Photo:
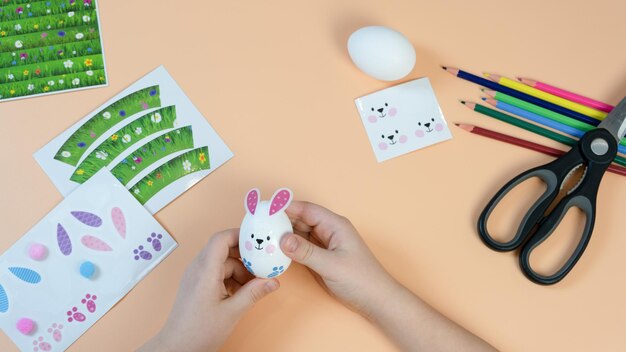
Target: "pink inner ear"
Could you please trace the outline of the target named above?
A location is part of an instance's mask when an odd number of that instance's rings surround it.
[[[276,213],[282,209],[288,202],[290,198],[290,192],[286,190],[280,190],[276,195],[272,200],[272,201],[269,214],[270,216]]]
[[[258,204],[258,192],[255,190],[253,190],[248,193],[247,198],[247,202],[246,202],[249,212],[254,215]]]

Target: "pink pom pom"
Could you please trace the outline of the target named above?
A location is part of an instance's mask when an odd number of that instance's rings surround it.
[[[47,252],[47,248],[43,245],[38,243],[34,243],[29,247],[28,254],[31,259],[36,260],[43,260],[46,256]]]
[[[17,328],[22,334],[27,335],[34,331],[35,326],[35,322],[32,320],[28,318],[22,318],[20,319],[19,319],[16,325]]]

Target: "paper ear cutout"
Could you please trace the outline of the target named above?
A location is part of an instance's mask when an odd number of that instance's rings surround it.
[[[269,213],[270,216],[278,212],[287,208],[293,199],[293,195],[290,189],[285,188],[281,188],[275,192],[271,199],[271,203]]]
[[[249,190],[245,198],[244,205],[247,211],[253,215],[254,215],[258,205],[260,201],[260,191],[256,188]]]

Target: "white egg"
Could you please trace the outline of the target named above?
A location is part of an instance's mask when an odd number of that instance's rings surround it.
[[[382,26],[369,26],[358,29],[348,38],[348,51],[351,58],[355,65],[365,73],[379,80],[391,81],[401,79],[410,73],[415,64],[415,50],[407,38],[402,34],[392,29]]]
[[[281,275],[291,265],[291,259],[284,254],[280,247],[280,242],[283,236],[293,232],[292,223],[284,211],[289,205],[293,198],[291,190],[283,188],[276,191],[270,201],[260,201],[260,193],[259,189],[253,189],[248,192],[244,201],[246,214],[240,227],[239,242],[239,247],[241,258],[246,269],[254,275],[261,278],[272,278]]]

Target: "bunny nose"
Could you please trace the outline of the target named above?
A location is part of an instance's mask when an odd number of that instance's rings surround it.
[[[384,111],[384,108],[381,108],[377,109],[378,112],[381,113]]]
[[[262,239],[256,239],[256,241],[259,245],[265,241]]]

